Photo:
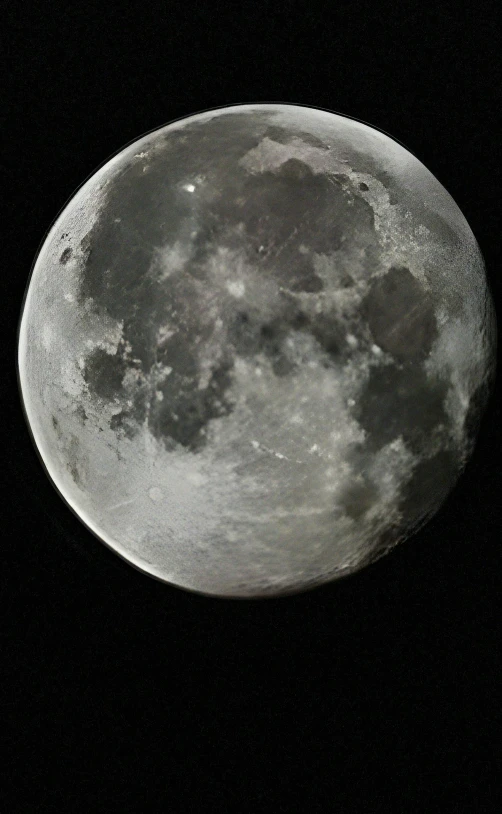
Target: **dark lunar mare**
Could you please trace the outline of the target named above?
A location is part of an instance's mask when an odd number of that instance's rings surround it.
[[[303,162],[291,157],[274,172],[251,174],[238,164],[239,159],[259,144],[264,135],[284,143],[296,136],[313,143],[306,134],[268,125],[268,113],[250,116],[232,115],[200,124],[192,123],[166,137],[164,145],[148,159],[132,161],[117,174],[107,191],[97,222],[83,240],[84,266],[80,282],[80,300],[91,298],[95,306],[123,323],[124,342],[113,357],[98,349],[91,352],[85,364],[85,378],[91,393],[107,401],[121,395],[121,381],[128,367],[138,367],[138,384],[132,408],[123,407],[122,413],[112,419],[113,430],[132,433],[148,413],[150,430],[169,445],[180,443],[195,452],[204,445],[206,425],[212,418],[230,413],[233,407],[227,396],[235,354],[246,356],[263,352],[271,359],[274,372],[279,376],[294,374],[294,366],[281,349],[290,330],[310,331],[330,358],[343,352],[344,333],[335,313],[321,313],[314,321],[293,306],[287,292],[319,292],[324,286],[313,266],[313,252],[326,253],[340,248],[342,237],[366,248],[368,264],[377,248],[372,208],[350,188],[346,175],[317,175]],[[275,317],[266,319],[250,305],[237,311],[227,303],[220,303],[220,316],[228,332],[231,351],[214,368],[209,384],[202,392],[198,387],[197,343],[207,338],[213,326],[201,325],[196,290],[190,279],[208,283],[206,263],[218,245],[241,251],[264,278],[273,279],[284,291]],[[183,268],[161,281],[154,271],[154,249],[177,242],[192,247],[191,259]],[[201,172],[211,193],[205,201],[202,187],[200,204],[182,189],[189,168],[191,177]],[[157,385],[164,397],[159,403],[147,382],[153,367],[160,364],[174,369],[169,378]],[[178,332],[159,347],[157,336],[159,327],[168,322],[174,325]],[[303,255],[299,250],[301,244],[309,249]],[[133,348],[126,354],[126,342]],[[244,223],[244,234],[237,228]],[[317,147],[326,147],[314,139]],[[344,284],[352,284],[347,275]]]
[[[435,512],[455,483],[463,468],[463,452],[452,439],[451,419],[444,406],[450,383],[427,374],[424,364],[438,335],[438,331],[432,300],[429,294],[407,268],[393,266],[383,275],[370,280],[369,291],[362,303],[361,313],[368,325],[376,344],[394,358],[394,363],[372,367],[354,412],[358,421],[367,434],[364,444],[356,447],[349,459],[357,471],[364,472],[368,454],[374,454],[397,438],[401,438],[407,447],[418,459],[408,482],[402,486],[399,508],[410,532]],[[364,483],[356,486],[358,512],[361,506],[367,511],[368,497],[376,485]],[[404,531],[401,523],[398,530],[386,534],[373,553],[374,558],[395,544],[395,536]],[[345,512],[351,516],[354,498],[350,491],[343,503]],[[428,451],[434,438],[441,448],[432,454]]]
[[[195,453],[204,447],[208,421],[230,413],[234,407],[228,395],[236,355],[247,358],[264,353],[277,376],[295,375],[295,365],[284,351],[286,338],[294,331],[310,332],[324,353],[325,365],[342,363],[349,358],[346,324],[332,308],[310,317],[298,304],[295,294],[322,292],[323,282],[314,269],[314,253],[330,254],[345,244],[364,249],[364,260],[370,281],[368,292],[361,305],[361,314],[376,344],[393,357],[393,364],[373,367],[353,414],[367,434],[364,449],[353,448],[351,462],[359,476],[342,495],[342,509],[349,517],[361,518],[378,497],[378,487],[367,477],[365,458],[400,436],[419,461],[408,484],[403,487],[401,507],[414,525],[433,502],[431,473],[435,473],[438,499],[449,491],[461,469],[460,456],[449,441],[449,419],[444,406],[448,383],[427,377],[423,364],[438,333],[431,297],[406,266],[392,266],[383,276],[371,277],[379,252],[372,209],[363,196],[369,187],[362,182],[354,190],[346,174],[315,174],[305,162],[291,157],[273,172],[250,173],[237,162],[265,138],[287,145],[295,136],[322,150],[327,146],[309,134],[269,125],[269,114],[252,112],[192,123],[167,135],[160,149],[147,158],[131,160],[110,183],[98,220],[82,243],[85,257],[79,295],[124,324],[123,342],[114,356],[96,348],[87,358],[84,373],[90,392],[108,402],[122,395],[122,380],[128,368],[137,368],[138,382],[132,408],[124,407],[111,421],[112,430],[132,435],[147,415],[150,431],[170,449],[180,444]],[[264,279],[272,279],[282,291],[272,319],[247,300],[219,302],[219,316],[224,324],[228,346],[223,358],[215,364],[206,387],[199,390],[198,344],[209,339],[215,325],[200,319],[196,283],[208,284],[207,263],[217,248],[223,246],[241,252]],[[155,271],[154,250],[177,242],[191,248],[189,263],[163,280]],[[199,173],[206,180],[193,198],[181,186]],[[423,457],[433,433],[441,439],[442,449],[431,458]],[[367,169],[394,195],[391,179],[377,167]],[[159,342],[158,329],[167,322],[176,327],[176,333]],[[170,375],[151,384],[152,370],[171,367]],[[431,214],[426,223],[453,239],[444,222],[431,224]],[[340,284],[350,286],[355,282],[347,274]],[[470,415],[479,414],[480,406],[473,403]]]
[[[397,267],[393,266],[382,276],[371,280],[370,289],[362,304],[362,314],[366,319],[377,345],[400,361],[426,359],[438,334],[432,298],[406,267]]]

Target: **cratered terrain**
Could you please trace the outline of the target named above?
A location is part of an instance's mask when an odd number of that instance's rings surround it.
[[[435,513],[456,482],[471,453],[494,373],[495,316],[480,250],[468,224],[450,195],[418,159],[393,139],[366,124],[323,110],[288,104],[252,104],[212,110],[179,120],[145,135],[114,156],[79,189],[54,223],[36,259],[24,304],[19,337],[19,375],[25,411],[38,450],[55,487],[90,530],[131,564],[171,584],[210,595],[246,597],[294,593],[357,570],[412,534]]]

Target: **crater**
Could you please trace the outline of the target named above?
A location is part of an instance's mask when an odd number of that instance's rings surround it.
[[[361,304],[361,311],[367,322],[376,344],[400,361],[425,359],[429,354],[433,343],[438,334],[432,300],[429,294],[406,267],[391,267],[384,276],[373,279],[370,290]]]

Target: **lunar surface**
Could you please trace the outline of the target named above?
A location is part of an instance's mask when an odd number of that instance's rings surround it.
[[[171,123],[140,138],[109,160],[76,193],[51,228],[35,262],[22,313],[19,342],[19,369],[22,398],[31,432],[49,476],[67,503],[94,534],[131,564],[172,585],[214,596],[249,597],[296,593],[364,567],[416,531],[438,510],[469,459],[494,376],[496,321],[482,257],[470,227],[450,195],[417,158],[390,137],[360,122],[325,111],[296,105],[253,104],[208,111]]]

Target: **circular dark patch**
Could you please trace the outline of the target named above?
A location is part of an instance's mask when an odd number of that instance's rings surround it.
[[[427,358],[438,332],[432,301],[428,293],[406,267],[391,267],[386,274],[373,280],[370,290],[362,304],[362,312],[367,321],[376,344],[383,349],[402,361]]]

